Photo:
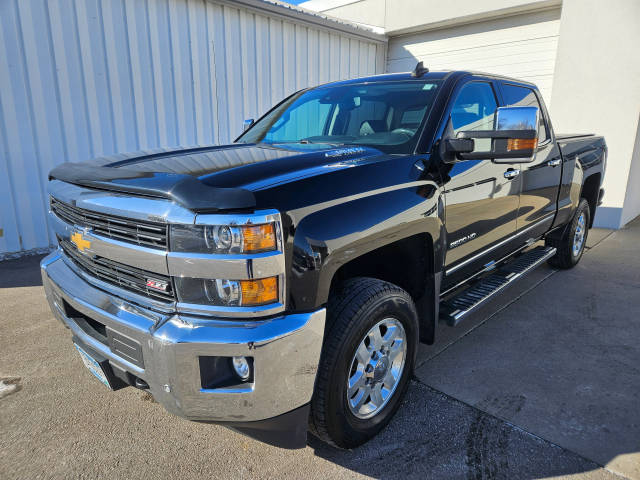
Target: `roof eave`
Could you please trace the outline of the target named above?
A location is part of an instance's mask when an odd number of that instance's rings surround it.
[[[385,44],[388,42],[387,36],[375,32],[355,23],[331,17],[295,6],[282,1],[275,0],[208,0],[236,7],[240,6],[258,12],[265,12],[269,14],[287,19],[293,20],[299,23],[304,23],[330,30],[339,31],[350,36],[359,37],[367,40]]]

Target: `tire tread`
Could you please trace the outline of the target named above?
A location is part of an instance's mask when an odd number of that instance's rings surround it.
[[[374,300],[382,296],[395,295],[404,297],[415,313],[415,307],[411,298],[406,291],[391,283],[368,277],[354,277],[344,282],[328,301],[327,327],[325,331],[325,342],[322,352],[316,380],[316,386],[312,401],[309,422],[309,428],[312,434],[333,446],[341,448],[331,437],[327,428],[326,410],[328,386],[330,381],[331,365],[338,354],[339,349],[344,337],[348,334],[351,321]]]
[[[586,212],[586,225],[587,231],[585,234],[584,242],[586,243],[588,234],[588,228],[590,217],[589,203],[583,198],[582,198],[571,221],[564,230],[561,236],[550,236],[545,239],[545,244],[557,249],[556,254],[548,260],[548,264],[553,267],[561,269],[569,269],[576,265],[582,255],[575,260],[572,253],[573,237],[576,225],[581,212]],[[583,252],[585,247],[583,245]]]

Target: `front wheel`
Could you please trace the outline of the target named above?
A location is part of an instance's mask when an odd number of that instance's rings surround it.
[[[321,358],[315,390],[311,404],[310,431],[326,442],[342,448],[353,448],[367,441],[378,433],[390,420],[396,411],[407,388],[414,365],[418,341],[418,319],[414,303],[406,291],[395,285],[380,280],[368,278],[349,279],[330,300],[328,308],[328,328]]]

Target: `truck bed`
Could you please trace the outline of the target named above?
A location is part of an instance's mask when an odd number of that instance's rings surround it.
[[[556,134],[556,141],[572,139],[576,138],[591,137],[595,136],[595,134],[591,133],[586,133],[581,134]]]

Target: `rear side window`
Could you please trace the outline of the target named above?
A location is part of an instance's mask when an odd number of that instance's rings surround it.
[[[539,136],[542,141],[549,139],[543,116],[543,111],[537,97],[532,89],[520,86],[511,85],[507,84],[503,84],[503,93],[506,106],[537,106],[539,109]]]

